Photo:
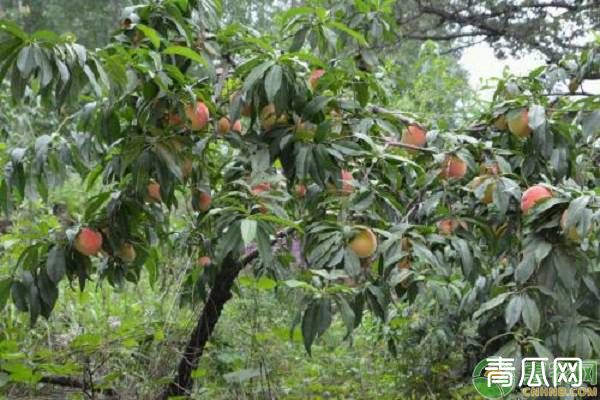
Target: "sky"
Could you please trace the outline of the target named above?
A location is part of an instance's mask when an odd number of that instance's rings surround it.
[[[491,47],[486,43],[480,43],[464,50],[461,59],[460,63],[469,73],[470,83],[473,88],[479,89],[484,85],[486,80],[495,77],[501,77],[504,68],[509,68],[511,72],[517,75],[525,75],[535,68],[545,64],[543,57],[533,54],[528,54],[518,59],[511,57],[501,60],[496,58]],[[600,94],[600,80],[595,81],[584,81],[583,86],[584,90],[591,93]],[[490,89],[481,91],[480,94],[484,99],[490,99],[494,92]]]
[[[532,54],[527,55],[518,59],[510,57],[501,61],[495,56],[491,47],[486,43],[481,43],[464,50],[461,60],[461,65],[469,71],[471,87],[479,89],[486,80],[495,77],[501,77],[503,70],[507,67],[515,74],[520,75],[524,75],[535,68],[544,64],[543,58]]]

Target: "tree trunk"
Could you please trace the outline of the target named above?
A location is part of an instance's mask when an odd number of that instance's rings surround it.
[[[206,344],[213,332],[217,322],[220,316],[224,305],[232,296],[231,290],[235,280],[242,269],[245,265],[257,256],[257,252],[253,252],[240,261],[227,257],[224,261],[222,266],[216,277],[196,326],[192,332],[188,343],[184,350],[182,358],[180,361],[176,378],[172,381],[159,398],[167,400],[170,396],[189,396],[193,385],[191,374],[197,368],[199,360],[202,354]]]
[[[193,385],[191,374],[196,368],[208,340],[211,336],[222,311],[224,305],[232,296],[231,290],[235,280],[243,268],[258,257],[258,250],[255,249],[244,255],[240,261],[230,256],[226,257],[215,279],[196,326],[193,330],[178,367],[177,376],[160,395],[158,399],[165,400],[172,396],[189,396]],[[287,229],[277,233],[276,237],[272,244],[288,235],[291,229]]]

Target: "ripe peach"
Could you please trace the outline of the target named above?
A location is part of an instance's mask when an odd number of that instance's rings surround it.
[[[271,186],[269,182],[263,182],[256,185],[251,188],[251,191],[253,195],[257,195],[262,193],[271,189]]]
[[[316,69],[311,72],[311,73],[308,80],[309,82],[310,87],[314,90],[316,87],[320,78],[324,75],[325,71],[324,69]]]
[[[242,127],[241,122],[240,120],[236,120],[233,125],[231,129],[233,132],[242,133]]]
[[[136,257],[136,251],[134,247],[131,243],[127,242],[123,242],[120,246],[116,253],[116,254],[123,262],[128,263],[132,263],[135,261]]]
[[[82,254],[87,256],[96,255],[100,250],[102,246],[103,239],[101,233],[91,228],[87,227],[83,227],[79,232],[76,237],[74,242],[74,246],[77,251]]]
[[[530,136],[532,131],[528,124],[529,120],[528,115],[528,109],[524,109],[519,113],[509,113],[507,118],[508,126],[509,131],[514,134],[520,137],[525,138]]]
[[[371,257],[375,252],[377,248],[377,237],[371,229],[367,228],[361,228],[358,233],[350,242],[350,249],[360,258],[364,258]]]
[[[160,190],[160,184],[155,181],[152,181],[148,184],[147,189],[147,197],[149,201],[156,202],[161,202],[162,200]]]
[[[412,124],[403,130],[401,138],[401,143],[402,143],[418,147],[423,147],[426,143],[426,131],[418,125]]]
[[[442,177],[449,179],[460,179],[464,177],[467,171],[467,167],[466,162],[454,155],[450,155],[446,157],[444,162],[442,171],[441,173]]]
[[[229,132],[230,130],[231,125],[229,120],[230,119],[224,116],[218,120],[217,125],[217,133],[223,135]]]
[[[205,267],[209,266],[212,262],[211,258],[208,256],[203,256],[199,257],[196,263],[198,267],[204,268]]]
[[[206,212],[210,209],[212,202],[212,196],[208,193],[204,191],[200,191],[198,195],[198,210],[202,212]]]
[[[448,235],[452,235],[459,225],[459,221],[457,219],[453,218],[445,218],[437,222],[437,226],[439,233],[448,236]]]
[[[167,117],[167,125],[173,127],[177,127],[182,125],[183,121],[180,115],[174,112],[170,112]]]
[[[195,106],[191,105],[186,106],[185,111],[187,117],[190,121],[192,130],[200,130],[204,129],[207,125],[210,117],[209,111],[206,105],[202,102],[198,101]]]
[[[347,195],[351,194],[352,193],[354,188],[352,184],[353,177],[351,172],[347,170],[343,169],[342,168],[341,174],[342,186],[341,193]]]
[[[270,131],[275,124],[283,124],[287,122],[287,115],[284,113],[278,116],[276,109],[274,104],[268,104],[261,110],[260,121],[261,127],[266,131]]]
[[[527,214],[532,207],[536,204],[544,199],[551,198],[553,193],[547,188],[541,185],[536,185],[529,188],[523,193],[521,201],[521,209],[524,214]]]
[[[305,185],[300,183],[295,186],[294,191],[297,197],[301,198],[305,197],[306,193],[307,193],[307,189]]]

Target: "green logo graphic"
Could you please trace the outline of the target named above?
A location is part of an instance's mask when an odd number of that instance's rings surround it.
[[[479,394],[488,399],[499,399],[509,394],[515,389],[516,383],[515,370],[504,370],[501,368],[497,368],[496,363],[491,361],[491,359],[484,359],[477,364],[473,372],[472,379],[473,384]]]

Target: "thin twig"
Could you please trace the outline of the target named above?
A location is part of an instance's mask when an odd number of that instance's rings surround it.
[[[396,138],[387,137],[386,140],[386,144],[387,146],[404,148],[412,150],[424,152],[433,154],[438,153],[438,151],[430,148],[422,147],[417,146],[400,142],[395,139]]]

